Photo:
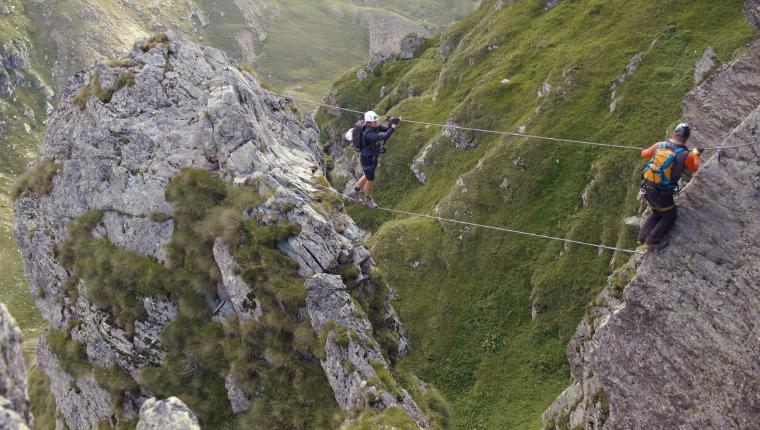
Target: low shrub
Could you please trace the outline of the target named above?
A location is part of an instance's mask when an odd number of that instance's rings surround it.
[[[167,43],[169,42],[167,35],[164,33],[158,33],[153,35],[147,39],[143,41],[140,47],[143,52],[147,52],[160,44]]]
[[[53,186],[52,180],[58,170],[58,164],[52,160],[42,160],[36,164],[33,168],[19,177],[16,181],[11,192],[11,196],[13,200],[24,198],[38,197],[49,194],[52,190]]]

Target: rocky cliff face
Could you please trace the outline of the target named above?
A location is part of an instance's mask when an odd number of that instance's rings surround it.
[[[575,384],[566,390],[543,415],[543,428],[617,429],[622,428],[699,428],[754,429],[760,420],[758,381],[760,375],[758,326],[760,319],[756,310],[760,304],[760,227],[756,219],[760,205],[760,105],[757,95],[760,76],[760,49],[755,41],[747,54],[723,66],[684,99],[684,117],[698,129],[692,143],[710,146],[745,146],[708,153],[702,169],[679,196],[679,219],[665,249],[636,258],[610,278],[610,284],[598,298],[566,350]],[[758,2],[748,2],[745,11],[757,12]],[[749,19],[757,24],[756,14]]]
[[[184,167],[205,170],[241,189],[254,189],[265,202],[239,215],[266,225],[279,217],[299,226],[298,233],[287,237],[276,245],[291,260],[301,279],[340,270],[367,295],[379,290],[371,276],[373,263],[361,242],[362,233],[337,206],[319,205],[314,198],[324,199],[323,159],[314,125],[285,100],[270,95],[250,76],[238,70],[221,51],[184,42],[170,35],[138,43],[130,54],[112,65],[98,64],[70,79],[61,106],[53,118],[39,160],[53,160],[57,166],[50,193],[17,200],[15,232],[36,304],[53,329],[61,331],[84,350],[86,361],[96,370],[114,364],[133,379],[147,366],[162,366],[168,356],[159,336],[178,316],[178,303],[170,298],[142,296],[143,309],[131,328],[119,323],[119,311],[93,303],[88,284],[60,261],[61,244],[72,232],[72,222],[93,211],[101,214],[86,234],[153,261],[168,264],[166,247],[178,227],[166,195],[167,185]],[[103,389],[90,371],[71,373],[65,358],[51,348],[48,339],[41,342],[38,361],[49,377],[59,410],[70,428],[95,428],[104,421],[112,423],[115,414],[124,419],[136,419],[136,409],[152,394],[144,387],[129,392],[126,400],[115,399],[126,391]],[[259,300],[241,274],[241,261],[236,261],[225,242],[218,239],[208,251],[221,277],[203,298],[217,322],[258,320],[263,317]],[[382,330],[389,330],[396,343],[387,356],[398,358],[409,350],[400,324],[386,296],[380,297]],[[251,392],[243,393],[229,374],[225,382],[231,408],[237,412],[250,408]],[[408,414],[424,426],[424,416],[408,395],[401,401]],[[364,330],[360,350],[376,344],[370,330]],[[333,384],[336,399],[344,398],[349,388]],[[185,353],[187,372],[195,372],[194,356]],[[367,402],[361,404],[381,409],[395,402]],[[361,375],[355,382],[365,385],[379,384]],[[388,362],[380,353],[375,363],[387,370]],[[333,312],[317,303],[308,312]],[[334,381],[333,367],[325,366],[328,380]],[[364,328],[373,328],[365,316],[359,320]],[[345,410],[359,405],[338,402]],[[275,300],[284,311],[282,297]],[[312,317],[314,330],[321,330]],[[121,404],[119,413],[112,405]]]
[[[27,391],[27,374],[21,350],[21,344],[22,340],[20,331],[14,320],[7,310],[4,304],[0,303],[0,428],[14,430],[23,430],[32,425],[32,419]]]
[[[165,400],[157,401],[154,397],[145,402],[140,410],[140,420],[137,425],[135,430],[201,430],[197,419],[184,403],[175,397],[171,397]]]

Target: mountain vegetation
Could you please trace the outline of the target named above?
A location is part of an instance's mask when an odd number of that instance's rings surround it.
[[[412,61],[386,61],[361,81],[353,69],[336,82],[327,99],[334,104],[358,110],[371,109],[413,120],[495,130],[504,130],[629,146],[632,150],[603,148],[471,132],[442,134],[442,128],[404,122],[390,142],[379,169],[376,198],[381,206],[633,249],[637,230],[622,221],[638,213],[639,149],[664,137],[680,117],[683,97],[695,84],[694,67],[710,46],[723,63],[742,53],[755,33],[742,14],[743,1],[713,2],[580,1],[554,2],[485,0],[479,10],[430,40]],[[373,211],[354,205],[348,212],[373,234],[369,246],[379,266],[386,272],[389,285],[399,291],[398,310],[409,331],[414,353],[402,363],[441,389],[453,405],[454,429],[538,428],[541,413],[569,385],[565,346],[592,300],[605,285],[607,277],[628,260],[630,255]],[[352,156],[339,137],[356,119],[354,115],[322,109],[317,116],[327,151],[337,161]],[[341,189],[354,178],[338,168],[330,174],[334,184]],[[413,165],[424,174],[424,183],[409,167]]]
[[[244,64],[254,64],[261,78],[271,80],[281,87],[318,98],[347,67],[367,61],[370,44],[370,23],[362,16],[371,16],[382,20],[389,15],[398,16],[401,21],[431,30],[466,15],[476,6],[472,0],[419,0],[373,5],[360,1],[345,0],[317,1],[183,0],[160,3],[150,0],[123,2],[112,0],[63,0],[52,3],[40,0],[9,0],[0,7],[0,53],[3,63],[0,73],[0,167],[0,298],[6,303],[27,336],[26,353],[31,354],[44,325],[26,292],[26,284],[11,231],[13,222],[12,201],[15,180],[35,156],[45,133],[47,121],[68,79],[86,65],[96,61],[108,63],[119,53],[128,50],[137,39],[170,30],[208,45],[223,49]],[[93,95],[107,99],[109,94],[105,91]],[[83,93],[80,102],[92,95]],[[129,77],[125,76],[124,85],[129,85]]]

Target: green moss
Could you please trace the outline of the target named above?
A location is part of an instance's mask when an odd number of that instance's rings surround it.
[[[343,368],[345,369],[350,373],[352,373],[356,371],[356,366],[351,362],[347,360],[343,359],[341,359],[340,363]]]
[[[67,239],[57,249],[57,256],[60,263],[72,271],[72,276],[63,289],[71,296],[77,291],[75,287],[79,279],[84,280],[84,295],[94,304],[114,318],[114,323],[130,333],[134,333],[134,321],[147,317],[142,301],[145,296],[161,297],[168,294],[172,275],[170,271],[159,263],[141,256],[133,252],[120,249],[104,239],[95,239],[90,231],[99,223],[102,214],[98,212],[89,212],[69,224]]]
[[[360,269],[355,265],[351,263],[347,263],[340,266],[338,272],[342,279],[345,284],[349,285],[353,284],[356,279],[360,274]]]
[[[155,212],[150,214],[150,220],[154,222],[162,223],[172,219],[171,215],[162,213]]]
[[[380,270],[374,268],[370,275],[368,282],[363,282],[361,286],[354,286],[350,292],[359,315],[368,318],[373,328],[373,337],[378,343],[385,357],[391,360],[395,360],[398,355],[398,340],[397,335],[394,331],[389,329],[386,320],[386,301],[389,297],[388,295],[389,291],[388,286]],[[354,282],[348,281],[349,285],[354,285]]]
[[[31,403],[31,411],[34,417],[35,428],[46,429],[55,428],[57,409],[54,397],[50,388],[50,382],[47,376],[41,368],[37,367],[33,367],[29,372],[28,381],[28,392]]]
[[[609,399],[607,393],[600,387],[598,391],[593,395],[592,402],[598,406],[600,413],[599,423],[600,425],[604,424],[609,416],[610,409],[609,408]]]
[[[330,320],[323,327],[320,331],[317,342],[317,347],[316,354],[318,358],[323,359],[325,358],[325,347],[327,340],[328,335],[335,329],[336,324],[334,320]]]
[[[58,164],[52,160],[42,160],[36,164],[33,168],[19,177],[16,181],[11,192],[12,199],[16,200],[22,198],[39,197],[49,194],[53,187],[52,180],[58,170]]]
[[[135,66],[135,64],[132,60],[124,58],[111,58],[107,60],[106,59],[105,63],[108,67],[117,68],[127,68]]]
[[[168,354],[163,366],[142,368],[138,378],[141,385],[160,397],[178,396],[195,412],[204,426],[217,429],[233,420],[223,380],[232,371],[245,393],[253,400],[255,411],[239,418],[249,428],[266,428],[270,423],[278,428],[325,428],[337,406],[316,355],[315,337],[309,321],[300,310],[305,306],[305,292],[293,262],[275,249],[279,242],[300,231],[299,227],[288,223],[263,225],[257,219],[243,220],[243,212],[257,207],[263,200],[254,189],[234,187],[203,171],[187,168],[174,177],[167,188],[166,197],[173,206],[174,231],[167,247],[168,264],[161,264],[154,260],[116,247],[104,239],[95,238],[91,232],[101,221],[102,213],[90,212],[69,223],[67,239],[56,249],[57,259],[73,273],[65,290],[71,299],[76,293],[79,280],[83,282],[85,294],[90,301],[111,315],[111,323],[122,327],[129,333],[133,331],[135,320],[147,318],[142,302],[144,297],[170,298],[178,304],[179,314],[161,335],[161,342]],[[264,316],[258,321],[226,320],[222,323],[212,321],[208,301],[216,297],[216,285],[221,279],[212,248],[217,237],[226,242],[240,267],[240,274],[254,289],[248,299],[261,305]],[[96,369],[94,375],[111,396],[116,410],[139,394],[135,382],[117,368]],[[76,365],[86,362],[86,357],[74,355],[81,345],[66,338],[64,333],[53,332],[50,347],[66,358],[63,362],[77,372]],[[130,426],[118,412],[117,426]],[[165,220],[168,216],[154,216],[153,220]],[[262,421],[264,414],[271,418]]]

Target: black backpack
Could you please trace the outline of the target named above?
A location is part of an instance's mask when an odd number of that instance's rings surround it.
[[[354,126],[352,130],[352,146],[355,151],[361,152],[364,148],[364,135],[365,121],[362,120],[357,122]]]

